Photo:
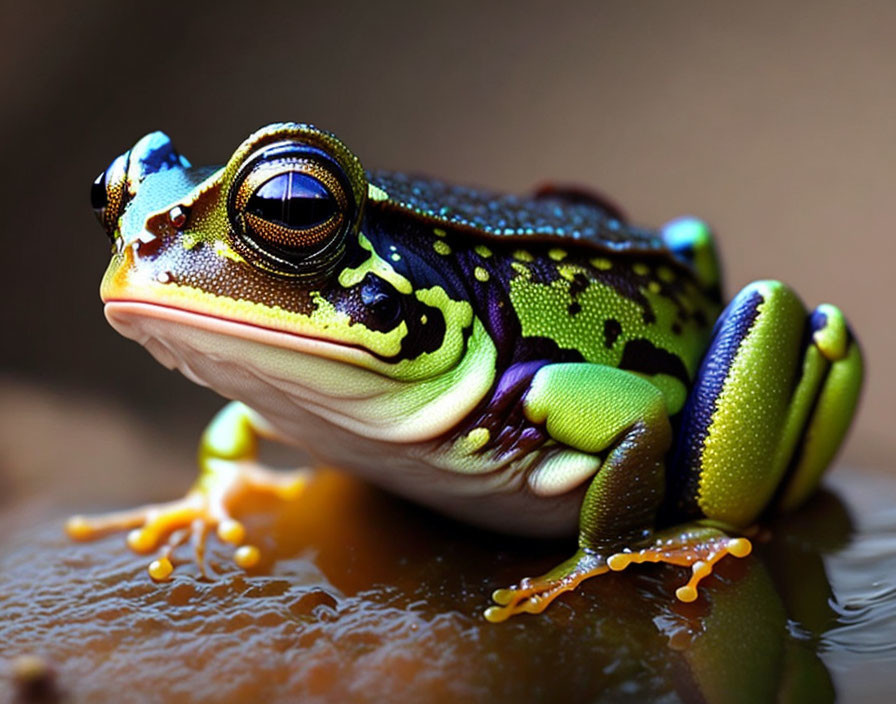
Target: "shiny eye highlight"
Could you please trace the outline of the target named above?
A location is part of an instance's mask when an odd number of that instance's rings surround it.
[[[296,231],[309,230],[326,223],[338,213],[338,205],[335,198],[323,184],[313,177],[300,172],[292,171],[276,176],[265,183],[251,196],[246,208],[246,213]]]
[[[237,238],[262,260],[263,264],[281,274],[295,276],[320,274],[334,264],[343,251],[345,236],[356,220],[357,207],[346,174],[340,165],[323,150],[299,143],[279,143],[263,149],[241,167],[231,187],[229,202],[229,214]]]
[[[106,206],[108,202],[106,190],[106,171],[102,171],[92,184],[90,193],[91,205],[94,211],[99,214]]]

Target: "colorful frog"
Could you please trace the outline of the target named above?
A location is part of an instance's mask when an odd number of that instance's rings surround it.
[[[320,463],[336,466],[449,515],[497,531],[543,537],[579,534],[574,556],[546,574],[494,592],[486,618],[497,622],[519,612],[540,612],[555,598],[587,578],[642,562],[665,562],[690,568],[690,579],[675,592],[681,601],[695,600],[699,583],[725,555],[744,556],[751,551],[750,530],[766,512],[796,508],[811,494],[850,425],[864,373],[860,349],[839,309],[825,303],[808,312],[790,287],[775,281],[752,282],[723,309],[714,240],[705,223],[693,218],[676,219],[655,231],[632,226],[606,199],[577,189],[545,188],[528,197],[499,194],[391,172],[365,172],[356,156],[331,134],[306,124],[268,125],[244,140],[224,167],[192,167],[161,132],[149,134],[111,164],[92,186],[92,204],[112,243],[112,259],[100,288],[108,320],[120,333],[141,343],[163,364],[232,400],[210,424],[200,443],[200,479],[183,500],[103,517],[74,517],[66,526],[71,537],[85,540],[116,529],[131,529],[127,543],[139,553],[162,549],[148,570],[159,581],[171,575],[171,551],[192,533],[201,570],[207,531],[236,546],[235,561],[248,568],[259,559],[231,508],[247,492],[271,492],[286,499],[300,493],[306,475],[274,473],[255,462],[259,436],[303,447]]]

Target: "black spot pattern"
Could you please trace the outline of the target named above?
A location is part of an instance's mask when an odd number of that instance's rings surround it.
[[[680,357],[656,346],[648,340],[639,338],[628,341],[623,350],[623,354],[619,364],[619,368],[651,375],[662,373],[678,379],[687,387],[690,382],[686,367]]]
[[[622,331],[621,324],[615,319],[610,318],[605,320],[603,333],[604,335],[604,346],[609,349],[612,348]]]

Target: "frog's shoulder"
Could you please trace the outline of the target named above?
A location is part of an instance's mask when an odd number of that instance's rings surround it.
[[[369,183],[380,191],[372,198],[381,207],[404,211],[439,225],[466,230],[482,237],[565,243],[573,241],[602,250],[663,255],[671,253],[658,232],[627,224],[619,210],[604,198],[583,189],[564,187],[544,186],[529,196],[502,193],[451,184],[430,178],[380,170],[368,172]]]

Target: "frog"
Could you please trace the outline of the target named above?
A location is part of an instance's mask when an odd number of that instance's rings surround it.
[[[182,499],[104,515],[71,517],[65,529],[77,541],[126,530],[128,547],[140,554],[154,553],[148,575],[159,582],[172,578],[175,550],[191,539],[200,576],[206,579],[205,550],[211,532],[232,549],[236,565],[250,570],[262,556],[233,509],[248,496],[261,495],[288,502],[300,497],[312,468],[282,473],[259,462],[258,443],[270,439],[306,450],[315,466],[337,467],[386,490],[486,530],[531,538],[578,538],[574,554],[552,570],[494,590],[484,618],[497,623],[517,614],[538,612],[588,579],[643,563],[667,563],[685,571],[674,598],[692,602],[720,559],[747,557],[762,520],[774,512],[794,510],[810,498],[845,437],[857,405],[864,372],[861,348],[841,310],[825,302],[808,311],[793,289],[777,280],[754,280],[725,304],[714,233],[702,219],[683,215],[657,228],[637,227],[611,200],[586,188],[547,185],[528,195],[500,193],[395,171],[365,170],[359,159],[336,135],[308,124],[288,122],[265,126],[245,139],[223,166],[193,167],[163,132],[151,132],[112,162],[91,186],[91,204],[111,243],[111,257],[100,288],[106,320],[121,334],[143,345],[159,362],[229,399],[199,440],[197,482]]]

